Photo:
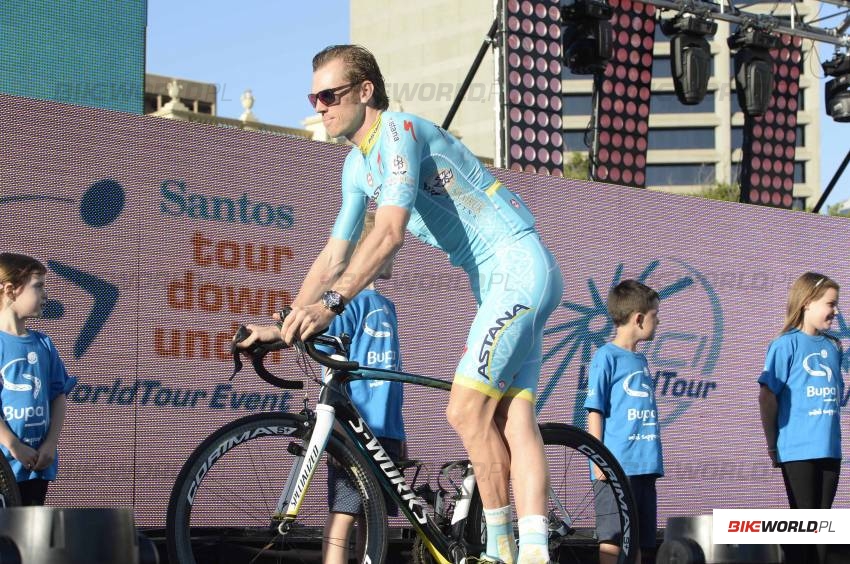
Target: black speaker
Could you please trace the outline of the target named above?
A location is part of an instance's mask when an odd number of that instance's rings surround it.
[[[0,538],[4,539],[2,546],[3,564],[19,562],[25,564],[139,564],[138,538],[131,509],[115,508],[64,508],[42,507],[15,507],[0,510]],[[17,561],[13,552],[17,551]]]
[[[565,28],[563,37],[564,61],[574,74],[592,74],[603,71],[613,52],[612,33],[610,21],[587,18],[576,24]]]
[[[826,113],[830,116],[837,122],[850,122],[850,75],[846,74],[828,81],[825,86],[825,93]]]
[[[767,111],[773,91],[774,81],[773,63],[767,50],[747,47],[740,49],[734,56],[737,94],[740,106],[745,114],[752,117],[760,117]]]
[[[663,542],[657,551],[656,564],[781,564],[783,560],[781,548],[777,545],[758,545],[752,544],[730,545],[713,545],[713,515],[703,515],[701,516],[677,517],[669,518],[666,525]]]
[[[685,105],[695,105],[700,103],[706,96],[711,70],[711,53],[709,44],[704,37],[695,35],[678,34],[671,37],[671,66],[675,92],[680,102]]]

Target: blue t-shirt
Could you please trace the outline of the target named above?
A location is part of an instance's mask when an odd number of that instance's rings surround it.
[[[75,384],[77,379],[68,376],[64,365],[51,339],[47,335],[30,329],[26,336],[16,336],[0,331],[0,374],[2,378],[2,389],[0,397],[3,418],[13,433],[23,442],[35,449],[39,447],[46,436],[50,427],[51,418],[50,409],[52,400],[61,394],[68,394]],[[11,455],[5,447],[1,447],[18,481],[37,479],[55,480],[58,468],[58,456],[51,466],[41,471],[32,471],[27,469]]]
[[[662,450],[653,383],[645,357],[641,354],[626,350],[612,343],[601,346],[594,355],[590,367],[587,399],[584,405],[586,409],[601,412],[603,419],[603,443],[615,456],[628,476],[647,475],[664,476]]]
[[[777,444],[777,455],[780,462],[826,458],[841,458],[841,434],[839,412],[844,383],[841,371],[841,350],[834,340],[825,336],[811,336],[795,329],[780,336],[770,344],[766,357],[764,369],[758,380],[777,396],[778,409],[777,420],[778,433]]]
[[[452,263],[469,271],[489,258],[498,246],[533,231],[534,219],[520,198],[502,185],[461,142],[433,123],[410,114],[384,111],[378,118],[359,147],[354,147],[345,161],[342,177],[342,204],[331,237],[356,242],[362,228],[362,219],[370,197],[380,206],[387,205],[403,207],[411,213],[407,228],[417,238],[446,252]]]
[[[357,294],[345,307],[344,312],[333,320],[326,332],[331,335],[348,334],[351,338],[350,359],[369,367],[400,370],[401,366],[397,328],[397,318],[394,304],[375,290],[367,289]],[[356,380],[349,383],[349,392],[352,400],[375,435],[382,438],[406,440],[402,415],[403,395],[402,383],[374,380]]]

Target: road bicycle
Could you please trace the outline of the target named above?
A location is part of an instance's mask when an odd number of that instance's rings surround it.
[[[388,553],[388,522],[385,497],[395,503],[415,534],[411,555],[415,563],[464,564],[476,562],[486,542],[482,507],[471,466],[466,460],[443,463],[435,488],[428,482],[417,484],[422,462],[391,460],[348,396],[347,383],[357,379],[380,380],[449,391],[452,383],[420,375],[363,366],[347,360],[348,340],[346,336],[317,335],[297,344],[299,367],[322,387],[317,404],[311,408],[306,398],[301,413],[260,413],[237,419],[214,432],[189,455],[173,486],[167,513],[167,541],[170,562],[182,564],[225,562],[314,562],[327,512],[326,464],[335,463],[354,484],[363,504],[363,528],[351,536],[363,539],[354,555],[358,563],[384,563]],[[591,462],[597,465],[614,491],[621,534],[619,562],[634,563],[638,546],[636,515],[627,479],[614,456],[597,439],[570,424],[546,423],[540,425],[550,472],[548,515],[550,524],[549,543],[552,562],[585,562],[590,551],[597,551]],[[250,352],[255,372],[268,383],[283,389],[301,389],[304,382],[276,378],[263,365],[264,354],[283,347],[283,342],[255,345]],[[327,369],[324,379],[312,373],[306,355]],[[238,352],[234,352],[235,374],[242,366]],[[248,333],[241,327],[236,340],[244,339]],[[453,432],[447,429],[446,440],[456,440]],[[404,472],[416,472],[410,483]]]

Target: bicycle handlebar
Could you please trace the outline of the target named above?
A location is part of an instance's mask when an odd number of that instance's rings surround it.
[[[264,367],[263,362],[264,357],[270,352],[288,347],[283,340],[266,343],[262,342],[257,342],[244,349],[236,346],[250,335],[250,331],[243,325],[238,329],[231,346],[231,351],[233,355],[234,369],[230,379],[233,379],[243,366],[239,353],[249,354],[254,371],[267,383],[282,389],[303,389],[303,382],[284,379],[275,376]],[[329,346],[337,353],[343,353],[348,343],[346,335],[338,337],[322,334],[310,336],[305,340],[297,342],[296,346],[302,345],[308,356],[320,364],[333,370],[346,371],[353,371],[359,369],[359,363],[354,361],[340,360],[324,353],[316,349],[316,344]],[[282,319],[289,313],[290,309],[286,308],[279,313]]]

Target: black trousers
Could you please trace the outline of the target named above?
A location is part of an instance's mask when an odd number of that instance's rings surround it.
[[[21,495],[22,506],[43,506],[45,502],[49,481],[41,479],[33,479],[20,482],[18,484]]]
[[[785,486],[790,508],[795,509],[830,509],[836,493],[839,479],[841,460],[825,458],[787,462],[781,465]],[[787,562],[798,562],[802,564],[826,564],[828,560],[828,545],[783,545]]]

